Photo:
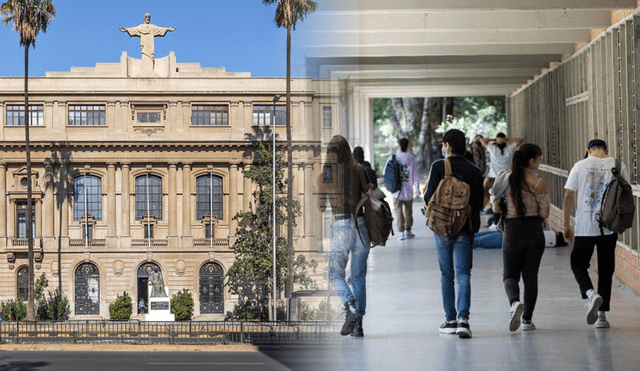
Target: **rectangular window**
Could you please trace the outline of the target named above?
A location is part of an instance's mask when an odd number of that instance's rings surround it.
[[[323,126],[324,128],[328,128],[332,127],[332,107],[330,106],[323,106]]]
[[[69,105],[68,111],[69,117],[68,126],[106,126],[105,115],[105,105]]]
[[[253,105],[253,126],[271,126],[272,115],[273,107],[272,105]],[[286,107],[282,105],[279,106],[275,106],[275,117],[276,125],[281,126],[286,126]]]
[[[228,106],[224,105],[192,105],[192,125],[197,126],[224,126],[229,125],[228,120]]]
[[[151,224],[145,224],[144,227],[144,238],[146,239],[148,238],[153,239],[154,237],[154,226]]]
[[[16,230],[16,238],[27,238],[27,201],[21,202],[16,202],[17,209],[17,213],[16,217],[17,221]],[[32,235],[35,239],[35,214],[36,213],[32,212]],[[32,204],[32,211],[34,207]]]
[[[25,122],[24,105],[7,105],[6,112],[6,126],[24,126]],[[30,105],[29,108],[30,122],[30,126],[43,126],[43,105]]]
[[[93,225],[85,225],[87,224],[83,225],[83,239],[93,239]]]
[[[138,112],[137,115],[137,122],[140,123],[161,123],[161,113],[159,112]]]

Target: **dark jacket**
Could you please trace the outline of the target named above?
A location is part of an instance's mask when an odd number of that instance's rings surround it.
[[[461,156],[451,156],[449,158],[453,175],[470,185],[470,202],[471,208],[470,223],[468,233],[476,233],[480,227],[480,212],[483,206],[483,199],[484,195],[483,184],[483,176],[478,167],[468,160]],[[443,160],[439,160],[433,163],[430,171],[428,187],[424,197],[424,199],[427,204],[436,190],[440,182],[444,176],[444,164]]]

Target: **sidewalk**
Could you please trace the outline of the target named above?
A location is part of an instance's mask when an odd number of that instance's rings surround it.
[[[507,325],[509,308],[502,282],[502,261],[501,250],[475,249],[471,280],[472,290],[470,323],[474,337],[470,339],[460,339],[455,336],[439,334],[438,328],[444,319],[440,289],[440,276],[432,234],[425,225],[425,220],[419,210],[419,204],[414,204],[414,232],[417,238],[403,241],[390,240],[386,247],[376,247],[370,255],[367,285],[367,314],[364,321],[365,339],[343,337],[342,343],[321,351],[316,360],[324,360],[322,368],[310,367],[308,369],[363,370],[628,370],[640,370],[640,299],[627,288],[614,281],[612,300],[612,312],[607,316],[613,328],[596,330],[593,326],[587,325],[585,317],[586,308],[570,269],[570,247],[546,248],[542,261],[539,276],[539,295],[533,320],[538,329],[530,332],[509,332]]]

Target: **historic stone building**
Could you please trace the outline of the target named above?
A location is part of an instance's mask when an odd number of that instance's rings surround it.
[[[239,211],[249,209],[255,187],[242,173],[254,160],[252,142],[271,139],[270,121],[274,94],[284,96],[276,106],[277,139],[285,141],[284,119],[285,78],[252,78],[249,73],[231,73],[222,68],[206,68],[194,63],[177,63],[174,53],[153,61],[153,70],[123,52],[119,63],[100,63],[90,68],[73,68],[68,72],[48,72],[45,77],[29,78],[34,201],[35,277],[45,272],[53,290],[61,279],[63,292],[71,300],[72,318],[108,318],[108,305],[125,291],[136,301],[146,297],[148,272],[158,266],[171,295],[184,288],[194,293],[196,318],[219,319],[236,304],[222,280],[235,258],[229,249],[238,224],[231,218]],[[27,296],[26,176],[24,138],[23,77],[0,78],[0,251],[5,255],[0,264],[0,300]],[[318,172],[319,139],[330,134],[341,110],[329,96],[322,98],[311,79],[292,80],[292,123],[294,150],[294,193],[304,209],[294,234],[296,251],[323,262],[322,221],[311,192]],[[321,270],[316,278],[321,289],[324,281]]]

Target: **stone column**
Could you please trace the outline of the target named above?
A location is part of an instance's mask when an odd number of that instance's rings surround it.
[[[303,235],[310,236],[314,234],[313,226],[314,217],[317,213],[316,212],[317,208],[314,207],[314,199],[313,192],[314,194],[313,179],[313,163],[306,163],[303,173],[304,175],[304,187],[303,192],[304,202],[303,206],[304,230]]]
[[[55,223],[54,212],[55,203],[54,190],[53,167],[51,163],[47,163],[45,166],[44,191],[43,210],[44,226],[43,237],[50,238],[54,236],[54,227]]]
[[[183,164],[183,229],[183,237],[191,237],[191,164]]]
[[[32,202],[33,202],[32,206],[35,210],[35,236],[37,237],[41,237],[43,236],[43,232],[42,228],[43,224],[43,206],[42,199],[33,199]]]
[[[169,164],[168,183],[169,181],[168,188],[169,193],[168,198],[169,203],[168,208],[169,213],[168,218],[169,218],[168,223],[168,236],[173,237],[177,236],[178,232],[177,197],[177,182],[176,175],[177,171],[176,164],[172,163]]]
[[[243,211],[247,213],[250,209],[250,203],[252,203],[252,184],[251,180],[245,177],[243,177],[244,184],[243,187]],[[250,165],[244,165],[245,172],[246,171],[250,170]]]
[[[17,237],[16,228],[16,200],[11,200],[8,202],[10,202],[8,211],[7,216],[7,221],[8,237]]]
[[[130,191],[129,187],[130,177],[130,164],[121,164],[122,174],[122,180],[121,184],[122,188],[122,236],[130,237]]]
[[[232,219],[235,214],[239,211],[238,208],[238,164],[231,164],[229,172],[229,209],[227,213],[230,222],[229,225],[229,235],[234,236],[236,232],[238,224],[237,221]]]
[[[115,164],[108,164],[107,169],[107,214],[107,237],[115,237],[117,228],[116,223],[117,223],[116,212],[116,183],[115,168]]]
[[[69,196],[69,189],[70,185],[68,179],[68,165],[69,165],[67,161],[62,161],[60,168],[60,185],[58,188],[58,197],[62,199],[62,201],[60,204],[61,212],[60,229],[61,233],[60,237],[68,237],[69,233],[69,204],[68,200]]]
[[[6,171],[7,169],[5,164],[1,163],[0,166],[0,237],[7,237],[7,208],[6,185]]]

